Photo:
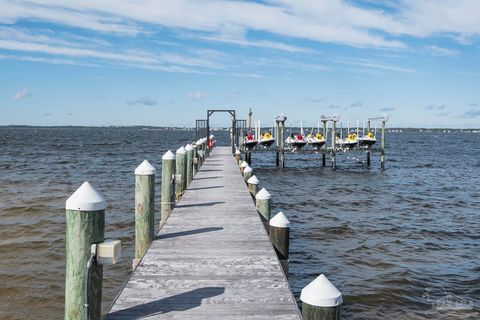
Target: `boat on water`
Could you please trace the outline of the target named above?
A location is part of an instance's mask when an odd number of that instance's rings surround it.
[[[255,137],[256,136],[251,133],[248,133],[245,137],[244,144],[247,149],[253,149],[258,143],[258,142]]]
[[[270,132],[267,131],[261,135],[259,140],[259,144],[264,147],[270,147],[275,141],[275,139]]]
[[[348,133],[346,137],[347,138],[342,139],[341,137],[337,136],[336,143],[337,147],[344,149],[352,149],[357,145],[359,141],[356,133]]]
[[[366,134],[361,137],[358,138],[358,142],[360,146],[371,146],[377,142],[376,136],[375,135],[372,131],[368,131]]]
[[[326,140],[324,136],[319,132],[316,133],[312,132],[311,133],[307,135],[306,139],[308,144],[316,149],[318,149],[322,147],[326,142]]]
[[[305,138],[302,134],[291,134],[285,141],[285,143],[289,144],[292,148],[296,149],[300,149],[306,145],[307,144],[307,140]]]

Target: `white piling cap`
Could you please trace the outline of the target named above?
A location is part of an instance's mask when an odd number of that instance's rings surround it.
[[[175,160],[175,154],[170,150],[168,150],[162,157],[163,160]]]
[[[185,148],[186,151],[192,151],[193,149],[193,148],[191,144],[187,144]]]
[[[245,161],[244,161],[240,164],[240,168],[244,168],[248,166],[248,163]]]
[[[247,182],[248,184],[252,184],[257,185],[259,184],[259,181],[257,177],[255,176],[257,175],[254,175],[248,179]]]
[[[300,299],[303,302],[313,306],[324,307],[335,307],[343,303],[342,293],[330,282],[324,274],[322,274],[313,281],[303,288],[301,292]]]
[[[66,210],[93,211],[102,210],[106,208],[106,203],[103,197],[93,188],[89,182],[85,182],[66,200]]]
[[[202,139],[199,139],[196,143],[196,145],[201,145],[203,143]]]
[[[212,136],[211,134],[209,138],[212,140],[216,137],[212,134]]]
[[[246,166],[244,169],[244,173],[253,172],[253,170],[250,166]]]
[[[288,219],[286,217],[283,212],[278,212],[274,217],[270,219],[269,224],[270,226],[282,228],[288,228],[290,227],[290,223]]]
[[[178,154],[186,154],[186,151],[184,147],[183,146],[179,148],[176,152]]]
[[[236,155],[241,154],[240,150],[238,149],[236,149],[235,153]]]
[[[154,175],[156,172],[155,168],[146,160],[144,160],[135,170],[135,175]]]
[[[271,199],[271,194],[264,188],[262,188],[256,195],[256,199],[265,200]]]

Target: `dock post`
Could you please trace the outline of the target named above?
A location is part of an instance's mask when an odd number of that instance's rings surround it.
[[[242,174],[243,176],[244,168],[248,166],[248,163],[245,161],[243,161],[240,165],[240,171]]]
[[[323,135],[324,139],[327,139],[327,120],[322,120],[323,126]],[[326,159],[325,146],[322,146],[322,167],[325,167],[326,165]]]
[[[336,170],[336,122],[335,118],[332,122],[332,169],[335,170]]]
[[[247,180],[247,183],[248,189],[254,198],[258,192],[258,186],[259,182],[258,178],[254,175]]]
[[[304,320],[340,320],[341,316],[340,312],[343,301],[342,294],[327,278],[325,275],[322,274],[301,290],[300,300],[302,301],[302,316]]]
[[[177,202],[181,197],[182,195],[186,188],[185,189],[186,181],[186,151],[184,147],[182,145],[176,152],[176,159],[175,182],[175,190]]]
[[[239,149],[236,149],[235,152],[235,158],[238,165],[241,159],[241,153]]]
[[[285,168],[285,160],[284,151],[283,146],[280,154],[280,166],[281,168]]]
[[[197,147],[196,143],[192,143],[193,153],[192,163],[193,167],[193,176],[195,176],[198,171],[198,145]]]
[[[203,147],[201,139],[196,142],[197,148],[197,159],[198,157],[197,166],[197,173],[200,168],[203,162]]]
[[[249,164],[251,164],[251,151],[247,149],[245,152],[245,161]]]
[[[278,257],[285,273],[288,274],[289,245],[290,223],[289,221],[283,213],[284,212],[278,212],[269,222],[269,234],[270,240],[276,251]]]
[[[255,195],[256,201],[256,208],[262,217],[262,220],[267,222],[270,220],[271,210],[271,194],[264,188],[263,188]]]
[[[91,251],[92,244],[99,243],[104,241],[105,228],[105,213],[106,203],[102,196],[87,182],[86,182],[70,196],[66,202],[66,269],[65,292],[65,320],[81,320],[88,319],[97,320],[101,319],[102,284],[103,281],[103,266],[92,262],[93,255]]]
[[[384,171],[385,169],[385,124],[386,122],[385,117],[382,121],[381,138],[381,170]]]
[[[275,161],[276,167],[279,167],[279,150],[277,147],[276,152]]]
[[[169,149],[162,157],[162,170],[161,193],[161,219],[160,226],[162,226],[165,222],[169,216],[172,210],[175,203],[175,156]]]
[[[155,192],[155,177],[156,169],[145,159],[135,170],[135,256],[133,262],[133,269],[135,269],[138,264],[153,240],[155,228],[154,198]]]
[[[187,153],[186,163],[187,163],[186,177],[187,179],[185,188],[189,188],[188,187],[193,179],[193,147],[189,144],[186,145],[185,149]]]
[[[244,168],[243,172],[244,180],[247,181],[248,181],[248,180],[252,175],[253,169],[249,166],[248,166]]]
[[[366,152],[367,159],[366,160],[367,167],[370,167],[371,163],[371,154],[370,147],[366,147],[368,148]],[[369,119],[367,122],[367,133],[370,132],[371,128],[371,122]]]
[[[285,139],[284,134],[284,128],[285,122],[288,118],[282,114],[279,114],[275,119],[276,122],[277,132],[276,142],[277,146],[277,150],[280,149],[279,160],[276,154],[276,162],[279,162],[280,167],[283,168],[285,167],[284,150],[284,143]]]

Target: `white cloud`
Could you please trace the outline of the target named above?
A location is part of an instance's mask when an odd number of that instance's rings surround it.
[[[13,99],[17,100],[27,98],[32,96],[32,93],[28,90],[25,88],[24,88],[20,90],[13,96]]]
[[[140,105],[153,106],[159,103],[158,102],[158,101],[150,97],[141,97],[143,98],[127,100],[126,104],[131,105]]]
[[[439,56],[447,56],[451,57],[460,55],[460,52],[457,50],[445,48],[434,45],[429,45],[431,46],[425,46],[424,49],[434,55]]]
[[[201,91],[197,91],[193,92],[190,92],[188,95],[189,98],[193,100],[203,100],[208,98],[212,96],[214,96],[210,93],[209,93]]]

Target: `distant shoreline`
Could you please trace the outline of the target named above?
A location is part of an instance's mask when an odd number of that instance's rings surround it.
[[[0,129],[16,128],[17,129],[87,129],[92,128],[115,129],[133,129],[156,130],[195,130],[195,127],[166,126],[156,126],[134,125],[116,125],[94,126],[47,126],[25,125],[0,125]],[[447,133],[456,132],[480,132],[480,128],[464,128],[442,127],[435,128],[415,127],[387,127],[387,132],[443,132]],[[212,127],[211,131],[224,130],[229,130],[229,127]],[[266,131],[267,130],[272,128],[265,127]]]

